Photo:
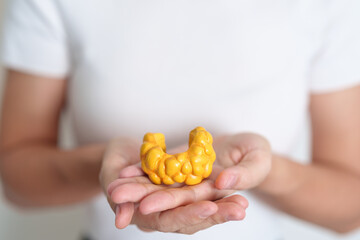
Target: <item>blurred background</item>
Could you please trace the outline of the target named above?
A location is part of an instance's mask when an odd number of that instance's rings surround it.
[[[18,240],[22,239],[33,240],[43,240],[47,239],[56,240],[61,239],[78,240],[81,231],[84,214],[86,210],[86,204],[69,207],[56,208],[36,210],[26,210],[16,208],[8,204],[0,191],[0,240]],[[284,215],[281,223],[285,233],[285,240],[291,240],[315,239],[318,240],[354,239],[360,239],[360,232],[351,234],[347,236],[341,236],[315,226]],[[71,139],[68,135],[66,122],[62,123],[62,136],[61,141],[63,145],[71,145]],[[299,146],[298,152],[296,157],[301,158],[307,158],[308,150],[306,143],[304,146]],[[0,96],[1,98],[4,86],[4,71],[0,65]],[[4,0],[0,0],[0,31],[2,26],[3,13],[5,6]],[[307,138],[306,130],[302,138]]]

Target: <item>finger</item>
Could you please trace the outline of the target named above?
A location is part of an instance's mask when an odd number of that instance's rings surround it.
[[[216,213],[218,209],[216,204],[211,201],[200,201],[195,203],[158,213],[155,213],[147,215],[142,215],[139,211],[136,215],[136,223],[142,227],[159,231],[164,232],[175,232],[185,227],[198,224],[208,217]]]
[[[235,195],[219,200],[215,202],[218,207],[218,211],[214,214],[205,219],[200,223],[189,226],[183,228],[178,231],[179,233],[192,234],[198,231],[211,227],[215,225],[224,223],[228,221],[237,221],[241,220],[245,218],[245,209],[248,205],[247,200],[243,197],[238,195]]]
[[[233,189],[240,190],[253,188],[262,182],[269,172],[271,168],[271,156],[270,152],[261,150],[256,150],[250,152],[244,156],[242,160],[236,165],[225,169],[220,173],[215,182],[215,186],[219,189]]]
[[[155,230],[150,229],[138,226],[137,226],[141,231],[146,232],[154,232]]]
[[[156,191],[148,195],[140,202],[139,211],[143,214],[151,214],[151,213],[163,211],[198,201],[207,200],[215,200],[231,194],[234,191],[229,191],[219,190],[215,188],[213,181],[206,180],[201,183],[197,185],[191,186],[186,186],[179,188],[165,188],[161,190]]]
[[[115,214],[116,212],[115,219],[115,225],[118,229],[122,229],[128,226],[131,222],[132,217],[134,213],[134,204],[132,203],[123,203],[118,205],[117,204]]]
[[[126,183],[150,183],[150,180],[146,177],[140,176],[142,177],[121,178],[119,178],[113,181],[108,185],[107,192],[108,196],[111,196],[112,193],[117,187],[122,185]]]
[[[237,204],[238,204],[245,209],[248,208],[249,204],[248,200],[244,197],[238,194],[235,194],[215,201],[216,203],[229,202],[233,202]]]
[[[213,215],[206,220],[211,224],[216,223],[221,223],[232,220],[232,221],[236,220],[240,220],[244,219],[245,215],[245,209],[247,208],[248,204],[247,200],[243,197],[239,195],[232,195],[232,196],[216,201],[218,208],[218,209],[217,213]]]
[[[118,204],[126,202],[137,202],[144,198],[146,196],[156,191],[160,190],[164,188],[164,186],[152,184],[153,183],[125,183],[116,187],[112,192],[110,196],[111,200],[115,203]]]
[[[224,169],[225,168],[217,164],[214,164],[212,170],[212,171],[209,177],[207,178],[215,182],[217,177],[218,177],[218,176]]]
[[[234,135],[231,136],[227,136],[220,141],[216,141],[217,138],[214,139],[214,144],[215,142],[214,148],[216,152],[217,156],[217,162],[220,162],[222,166],[226,167],[230,167],[235,165],[242,161],[244,156],[245,156],[250,152],[260,150],[271,152],[271,147],[268,141],[263,137],[259,135],[252,133],[243,133]]]
[[[121,170],[119,174],[119,178],[126,178],[140,176],[144,176],[145,174],[142,170],[139,164],[135,164],[137,165],[131,165]]]
[[[218,204],[229,203],[236,204],[236,206],[235,206],[238,210],[241,209],[245,210],[249,205],[248,200],[244,197],[240,195],[236,194],[216,201],[214,201]],[[233,213],[232,211],[226,208],[223,208],[221,209],[220,208],[218,212],[221,213],[221,210],[227,210],[227,211],[229,214]]]
[[[171,223],[168,227],[168,231],[178,231],[183,228],[201,223],[205,219],[214,214],[218,211],[218,206],[214,202],[210,201],[200,201],[195,203],[182,207],[177,208],[173,210],[169,210],[161,213],[159,217],[160,223],[164,225]]]

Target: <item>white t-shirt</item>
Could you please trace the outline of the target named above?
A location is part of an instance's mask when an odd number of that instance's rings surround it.
[[[169,147],[186,142],[190,130],[197,126],[203,126],[213,134],[252,131],[263,135],[271,142],[274,152],[291,155],[307,117],[309,94],[343,89],[360,83],[360,1],[302,0],[298,1],[235,0],[92,0],[14,0],[9,3],[9,11],[6,18],[3,59],[6,66],[35,74],[68,78],[69,83],[68,92],[68,107],[78,145],[109,140],[118,136],[131,136],[141,139],[145,132],[161,132],[165,134]],[[91,206],[88,231],[94,239],[208,239],[278,239],[281,235],[276,220],[276,212],[248,192],[241,192],[248,198],[250,203],[245,220],[222,224],[189,236],[176,234],[144,233],[132,226],[120,231],[114,227],[114,216],[102,195],[94,200]]]

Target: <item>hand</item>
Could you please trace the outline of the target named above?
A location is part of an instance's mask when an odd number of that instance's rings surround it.
[[[154,185],[143,173],[139,166],[133,165],[123,170],[120,174],[120,178],[109,184],[108,193],[112,201],[117,204],[115,224],[119,229],[124,228],[131,223],[137,225],[140,229],[147,230],[155,230],[163,232],[173,232],[191,234],[203,229],[231,220],[242,220],[245,216],[245,209],[248,205],[247,200],[241,196],[235,195],[226,198],[222,198],[234,191],[217,190],[212,180],[205,180],[200,184],[192,186],[172,187],[161,185]]]
[[[108,201],[114,212],[115,210],[115,204],[111,200],[107,194],[107,191],[109,184],[119,177],[119,172],[124,168],[132,164],[138,163],[140,160],[139,156],[140,154],[140,150],[141,142],[135,140],[130,138],[120,138],[111,141],[106,147],[102,162],[101,168],[99,176],[99,180],[102,188],[105,194],[107,195]]]
[[[215,186],[219,189],[228,189],[239,190],[250,189],[260,185],[270,172],[272,155],[271,148],[269,142],[264,138],[262,136],[250,133],[244,133],[228,136],[223,136],[214,139],[214,148],[217,155],[215,163],[224,169],[219,173],[215,173],[216,177]]]
[[[190,234],[217,224],[232,220],[242,220],[245,216],[245,209],[248,205],[247,200],[241,196],[235,195],[228,197],[222,198],[234,192],[216,189],[212,180],[205,180],[200,184],[193,186],[172,187],[161,185],[156,185],[150,182],[147,176],[144,176],[142,171],[139,166],[134,165],[126,168],[121,171],[119,178],[109,185],[107,193],[112,202],[117,203],[115,224],[119,228],[124,228],[131,223],[136,224],[140,229],[147,230],[155,230],[165,232],[174,232]]]

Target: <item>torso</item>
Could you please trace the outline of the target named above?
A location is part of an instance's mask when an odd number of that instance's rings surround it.
[[[316,6],[310,9],[314,21],[310,23],[301,11],[307,7],[306,1],[299,3],[295,1],[281,1],[195,0],[169,0],[71,1],[61,1],[61,8],[66,8],[64,19],[73,19],[73,22],[65,22],[72,52],[73,68],[69,86],[68,103],[78,144],[103,141],[119,136],[131,136],[141,139],[145,132],[164,132],[169,147],[186,142],[190,130],[197,126],[203,126],[214,135],[247,131],[257,132],[269,139],[275,152],[289,155],[306,118],[308,98],[308,74],[311,62],[320,47],[323,24],[321,15],[315,17]],[[243,222],[229,223],[192,235],[188,239],[218,239],[228,233],[230,239],[258,239],[274,239],[278,236],[273,211],[250,194],[251,200],[247,218]],[[94,234],[108,235],[110,240],[119,237],[138,239],[164,239],[164,234],[145,235],[134,227],[117,232],[113,225],[113,215],[103,198],[94,205],[95,213],[93,225]],[[185,239],[177,235],[167,234],[166,239]]]

